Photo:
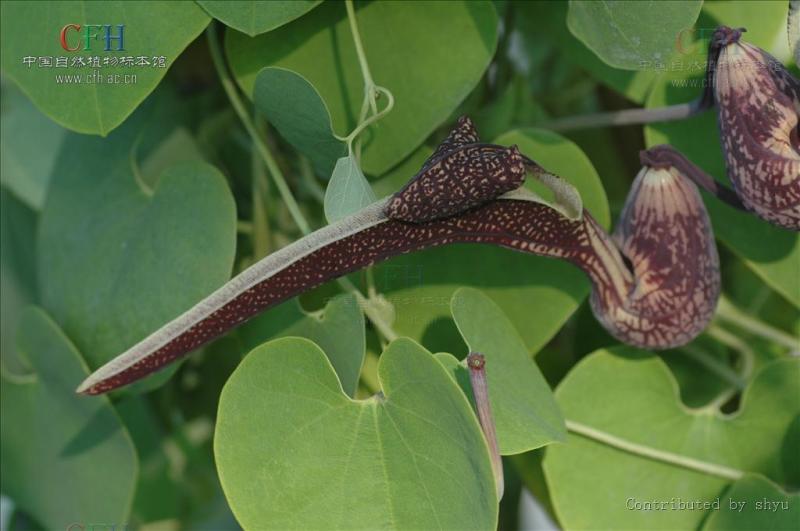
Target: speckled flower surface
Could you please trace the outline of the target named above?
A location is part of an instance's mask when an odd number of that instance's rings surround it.
[[[792,230],[800,230],[800,140],[798,136],[798,114],[800,110],[800,83],[776,59],[757,47],[742,40],[741,31],[722,27],[715,33],[711,47],[714,95],[718,105],[719,126],[728,175],[737,193],[747,208],[771,223]]]

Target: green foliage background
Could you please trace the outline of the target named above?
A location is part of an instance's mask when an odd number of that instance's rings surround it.
[[[699,95],[699,81],[709,33],[719,24],[748,27],[745,38],[789,64],[785,1],[553,2],[471,1],[356,2],[355,17],[372,79],[394,95],[392,110],[356,138],[346,138],[370,113],[362,110],[366,78],[344,2],[286,2],[1,2],[2,44],[2,186],[0,190],[2,321],[2,459],[0,491],[15,505],[9,529],[63,529],[72,524],[172,529],[301,528],[520,528],[521,491],[530,490],[555,524],[565,529],[792,529],[800,525],[800,345],[800,238],[705,197],[721,253],[723,294],[718,315],[705,333],[682,349],[655,353],[622,347],[596,323],[588,307],[589,283],[577,269],[555,261],[482,246],[448,246],[399,257],[348,278],[360,293],[334,282],[270,310],[170,368],[110,397],[78,397],[73,391],[84,377],[262,257],[303,236],[297,215],[316,229],[398,189],[414,174],[459,115],[471,115],[484,139],[519,149],[578,188],[585,206],[604,227],[611,228],[639,166],[638,150],[668,142],[714,176],[725,181],[714,112],[680,122],[553,133],[547,124],[556,117],[687,102]],[[137,83],[99,87],[55,82],[56,70],[24,66],[23,56],[65,56],[57,37],[63,24],[125,23],[126,55],[165,55],[169,69],[139,69]],[[505,471],[505,495],[498,505],[488,450],[475,415],[468,373],[460,361],[470,349],[486,354],[490,394]],[[628,502],[672,500],[721,502],[720,510],[630,510]],[[298,208],[286,202],[274,176],[283,175]],[[659,452],[712,469],[705,472],[658,456]],[[776,511],[756,510],[763,498],[788,505]],[[740,513],[725,504],[731,499],[748,502]],[[221,45],[203,35],[204,29],[222,36]],[[222,78],[213,52],[225,61]],[[389,105],[383,92],[376,108]]]

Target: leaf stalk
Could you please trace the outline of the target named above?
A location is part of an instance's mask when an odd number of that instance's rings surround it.
[[[572,420],[566,419],[566,425],[568,430],[573,433],[638,456],[682,467],[694,471],[732,481],[738,480],[745,476],[745,471],[661,450],[632,442]]]
[[[800,339],[793,337],[789,334],[743,312],[737,308],[725,297],[721,297],[717,309],[715,317],[719,321],[727,322],[741,329],[758,336],[790,349],[792,355],[800,355]]]

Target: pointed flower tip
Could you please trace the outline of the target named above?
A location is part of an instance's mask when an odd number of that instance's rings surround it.
[[[457,122],[457,126],[462,127],[467,126],[471,128],[475,126],[474,125],[471,119],[468,115],[462,115],[458,118]]]
[[[87,377],[75,390],[75,394],[86,395],[91,395],[91,385]]]
[[[470,369],[474,371],[479,371],[484,369],[485,365],[485,357],[479,353],[473,352],[468,355],[467,360],[467,364]]]

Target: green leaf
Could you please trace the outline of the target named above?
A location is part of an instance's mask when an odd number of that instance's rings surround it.
[[[366,346],[364,316],[353,294],[343,294],[332,298],[320,312],[311,314],[304,312],[297,299],[293,299],[253,318],[240,328],[240,336],[244,345],[244,351],[250,351],[268,340],[281,337],[299,336],[313,341],[325,351],[345,391],[349,396],[354,397],[364,359]]]
[[[16,331],[24,309],[29,305],[35,303],[37,295],[35,268],[35,240],[37,219],[35,213],[3,187],[0,191],[0,294],[0,316],[0,365],[2,369],[17,373],[23,373],[29,370],[27,361],[18,354],[15,342]]]
[[[4,44],[1,53],[4,73],[14,80],[38,107],[57,123],[78,132],[105,135],[120,125],[159,83],[178,56],[211,20],[199,6],[191,2],[92,2],[84,1],[49,1],[45,2],[3,1],[0,17]],[[72,47],[85,43],[87,24],[111,25],[112,37],[120,36],[117,25],[124,25],[124,51],[116,51],[119,41],[110,41],[112,51],[105,52],[105,29],[90,28],[100,36],[90,41],[91,49],[85,50],[83,45],[73,53],[62,48],[60,38],[62,28],[69,24],[81,25],[81,31],[67,30],[67,44]],[[123,57],[145,57],[151,64],[147,66],[102,66],[104,57],[119,59]],[[81,57],[85,61],[89,56],[101,58],[101,68],[97,69],[90,66],[70,66],[74,57]],[[26,57],[51,57],[51,67],[28,66],[22,61]],[[118,75],[122,82],[125,75],[135,75],[135,82],[109,83],[108,75]],[[58,82],[56,75],[83,76],[79,83]],[[98,69],[104,79],[103,83],[89,82],[88,76]],[[165,68],[152,66],[152,57],[166,57]],[[69,65],[65,68],[55,67],[56,57],[66,57]]]
[[[214,167],[202,162],[186,162],[166,168],[153,190],[141,181],[132,152],[148,115],[143,112],[106,139],[71,134],[65,142],[57,164],[60,170],[55,176],[42,214],[38,245],[38,272],[43,303],[82,351],[90,367],[95,368],[119,354],[194,304],[229,278],[234,257],[236,215],[232,196],[223,176]]]
[[[705,194],[707,205],[716,237],[727,247],[737,255],[770,286],[795,305],[800,307],[800,276],[797,271],[800,266],[800,235],[773,226],[751,214],[730,208]],[[689,159],[717,179],[729,186],[719,138],[716,110],[705,113],[682,121],[648,125],[645,129],[645,139],[648,146],[667,143],[679,150]],[[648,98],[647,107],[651,108],[690,101],[700,94],[699,85],[681,85],[690,81],[699,82],[702,72],[694,71],[678,71],[661,77]],[[752,35],[749,30],[745,35],[745,39],[770,51],[774,36],[758,30],[759,26],[768,25],[770,20],[774,23],[774,18],[765,18],[774,12],[770,3],[763,3],[765,19],[754,15],[743,24],[756,28]],[[740,26],[744,23],[736,15],[740,12],[736,9],[721,19],[701,18],[701,24],[706,27],[713,27],[719,24]],[[784,17],[786,5],[782,3],[782,12]],[[701,52],[701,60],[705,58],[705,52]]]
[[[519,11],[517,24],[529,50],[536,52],[548,45],[556,45],[561,53],[558,56],[560,60],[574,64],[587,71],[591,76],[607,86],[623,94],[632,101],[638,103],[644,103],[653,82],[658,75],[657,70],[623,70],[610,66],[571,34],[566,25],[568,6],[567,2],[516,2],[513,7]]]
[[[227,383],[221,396],[214,445],[217,465],[223,489],[236,518],[245,529],[285,528],[494,529],[497,521],[497,501],[487,446],[467,400],[439,363],[419,345],[404,339],[393,342],[380,358],[379,373],[383,393],[366,400],[353,401],[344,394],[332,366],[317,345],[296,337],[270,341],[249,354]]]
[[[18,347],[35,372],[27,376],[3,377],[0,400],[2,491],[48,529],[64,529],[77,522],[128,522],[138,470],[137,454],[131,439],[106,397],[88,399],[75,394],[74,389],[89,373],[80,355],[53,321],[41,310],[32,307],[24,313],[19,326]]]
[[[478,287],[497,303],[522,337],[529,352],[536,352],[559,330],[589,292],[590,283],[577,268],[557,260],[482,245],[462,244],[426,250],[396,258],[375,268],[376,288],[394,304],[398,316],[392,327],[399,333],[419,341],[432,351],[451,351],[463,342],[451,319],[449,304],[454,291],[461,286]],[[547,169],[563,177],[580,191],[586,207],[603,226],[609,226],[609,214],[606,196],[599,178],[587,157],[575,144],[554,133],[535,129],[522,129],[510,132],[494,140],[499,145],[517,144],[522,152],[536,160]],[[544,188],[532,182],[532,187],[547,197]]]
[[[654,63],[666,61],[674,50],[676,39],[682,30],[691,28],[697,19],[702,5],[702,0],[665,0],[645,2],[624,0],[618,1],[597,1],[570,0],[567,22],[570,31],[605,62],[614,67],[629,70],[644,70]]]
[[[33,210],[40,210],[44,202],[45,196],[58,151],[65,135],[65,130],[41,113],[33,104],[17,87],[10,83],[4,83],[2,93],[3,118],[0,124],[0,149],[2,153],[0,160],[0,182]]]
[[[336,138],[332,128],[330,114],[326,105],[319,93],[309,81],[298,73],[282,68],[269,67],[261,70],[256,78],[253,90],[253,100],[255,105],[288,142],[311,160],[318,174],[325,177],[330,176],[338,159],[346,154],[346,144]]]
[[[703,527],[703,531],[725,531],[766,529],[791,531],[796,530],[800,517],[800,494],[788,495],[783,492],[773,483],[759,476],[749,475],[734,483],[728,491],[721,497],[719,510],[712,511],[707,521]]]
[[[497,16],[491,3],[483,1],[452,1],[448,2],[375,2],[359,5],[356,11],[357,22],[372,76],[377,84],[389,89],[395,97],[395,108],[364,136],[363,169],[367,174],[380,175],[408,155],[448,117],[479,81],[494,54],[497,35]],[[364,94],[364,83],[344,6],[342,2],[326,2],[305,16],[274,31],[252,38],[236,32],[226,34],[226,50],[232,70],[245,93],[252,94],[257,75],[264,66],[276,66],[293,70],[306,78],[317,89],[329,108],[335,132],[344,137],[356,127]]]
[[[501,455],[510,455],[525,452],[566,438],[566,430],[563,419],[549,386],[529,354],[521,338],[511,323],[494,302],[480,291],[470,288],[462,288],[454,293],[451,303],[453,318],[470,352],[479,352],[485,356],[490,400]],[[468,380],[467,369],[448,355],[451,359],[443,362],[450,372],[464,372],[455,376],[457,382]],[[466,390],[468,398],[472,396],[469,385]]]
[[[657,357],[632,349],[620,348],[609,351],[598,351],[581,361],[558,387],[556,397],[567,419],[567,425],[578,423],[643,447],[742,471],[762,474],[778,483],[786,483],[788,479],[780,451],[794,418],[800,413],[800,359],[785,358],[764,367],[744,391],[739,412],[731,416],[722,415],[716,408],[687,409],[680,401],[678,385],[666,365]],[[548,447],[544,467],[553,502],[561,524],[566,528],[661,529],[691,529],[699,526],[706,514],[698,510],[639,510],[629,508],[634,502],[679,500],[714,501],[729,483],[727,479],[625,451],[584,436],[571,434],[564,445]]]
[[[219,20],[228,26],[252,36],[275,29],[301,16],[319,4],[322,0],[249,0],[237,1],[196,0],[211,16]]]
[[[338,159],[325,193],[324,202],[325,217],[329,223],[333,223],[358,211],[376,201],[376,197],[353,155],[351,155]]]

